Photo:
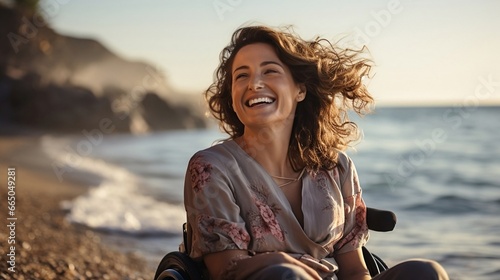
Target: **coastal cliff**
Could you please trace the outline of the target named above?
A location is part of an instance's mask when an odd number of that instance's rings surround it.
[[[206,127],[207,121],[199,108],[186,102],[179,102],[179,94],[170,88],[161,70],[145,62],[127,60],[117,55],[96,40],[62,35],[53,30],[40,14],[11,8],[0,4],[0,71],[0,123],[54,132],[77,133],[85,129],[99,128],[103,122],[114,129],[109,132],[128,133],[144,133],[161,130],[199,128]]]

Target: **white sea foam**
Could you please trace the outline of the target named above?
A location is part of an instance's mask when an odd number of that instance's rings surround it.
[[[101,178],[100,183],[90,188],[87,194],[63,205],[69,209],[68,219],[73,222],[85,225],[95,229],[138,235],[167,234],[180,234],[182,224],[185,220],[185,213],[182,206],[159,201],[143,193],[146,187],[142,180],[124,168],[93,158],[79,155],[71,146],[74,140],[62,138],[44,137],[42,141],[42,150],[54,161],[52,165],[61,170],[67,171],[60,177],[74,175],[79,172],[91,173]]]

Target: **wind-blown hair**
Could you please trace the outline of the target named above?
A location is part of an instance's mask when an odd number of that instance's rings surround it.
[[[363,49],[359,51],[338,48],[327,40],[318,38],[310,41],[303,40],[288,29],[278,30],[262,26],[252,26],[238,29],[234,32],[230,44],[223,49],[220,55],[220,63],[214,75],[214,83],[205,91],[205,96],[212,114],[220,123],[221,128],[234,139],[243,135],[244,126],[232,108],[232,98],[231,94],[232,82],[232,65],[236,54],[244,46],[255,43],[266,43],[273,47],[279,59],[288,67],[295,82],[304,84],[307,92],[305,99],[297,105],[290,141],[288,157],[295,171],[299,170],[304,167],[314,170],[321,168],[332,169],[336,165],[338,152],[346,149],[350,143],[358,138],[359,133],[356,125],[348,119],[348,110],[352,109],[360,115],[368,112],[373,99],[362,82],[363,77],[369,75],[371,65],[369,60],[362,57]]]

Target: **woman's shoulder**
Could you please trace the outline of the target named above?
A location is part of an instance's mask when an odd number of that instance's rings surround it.
[[[214,145],[202,150],[197,151],[192,157],[190,161],[196,160],[200,161],[206,161],[215,164],[219,163],[222,164],[234,161],[236,160],[232,140],[227,140],[229,141],[220,142]]]
[[[341,169],[341,170],[345,171],[350,169],[353,163],[352,164],[352,160],[344,151],[340,151],[338,152],[337,163],[337,168]]]
[[[343,182],[347,180],[351,180],[353,177],[357,177],[357,173],[355,165],[353,161],[350,156],[346,153],[342,151],[339,151],[338,154],[337,163],[334,169],[334,170],[338,175],[341,182]]]

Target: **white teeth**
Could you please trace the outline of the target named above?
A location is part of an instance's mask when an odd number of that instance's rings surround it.
[[[254,105],[254,104],[261,103],[267,103],[269,104],[273,102],[274,100],[268,97],[259,97],[261,98],[257,98],[249,100],[248,103],[250,107]]]

